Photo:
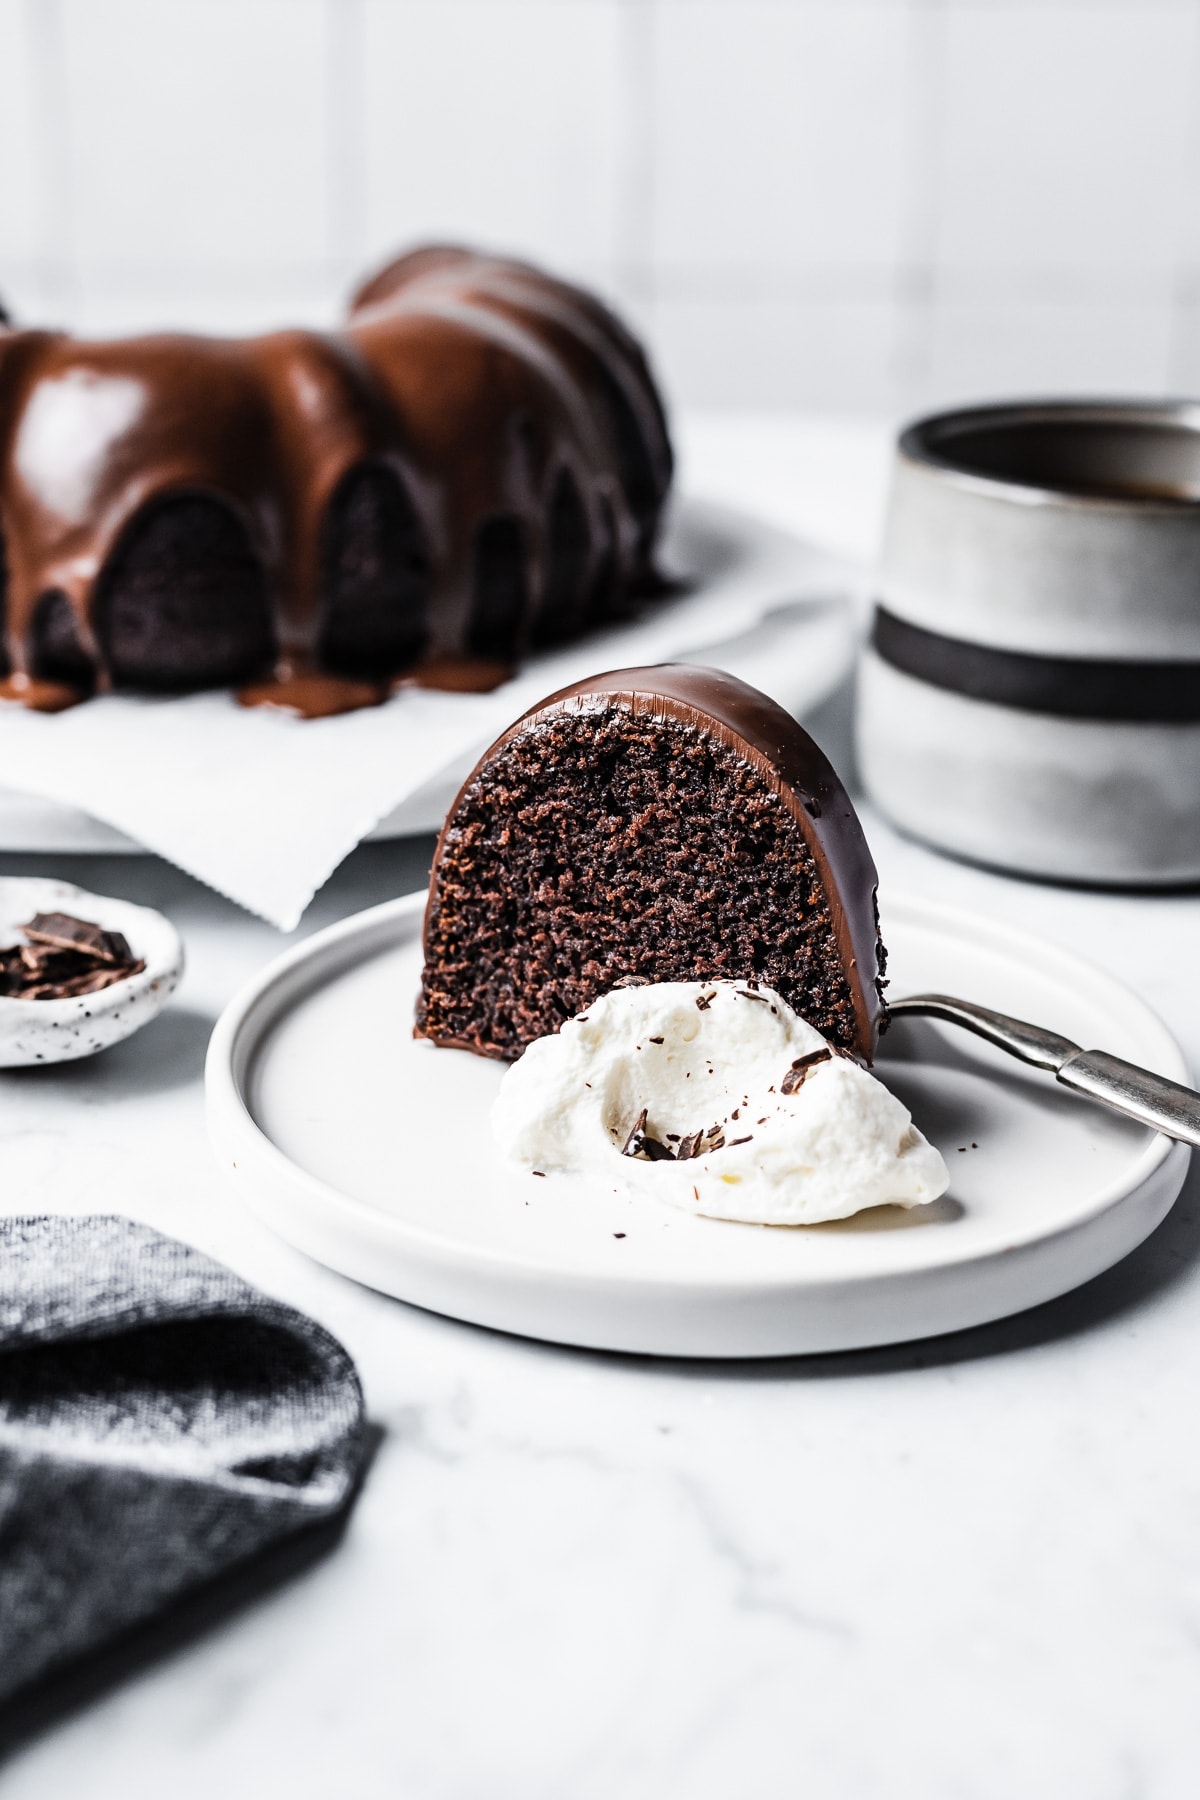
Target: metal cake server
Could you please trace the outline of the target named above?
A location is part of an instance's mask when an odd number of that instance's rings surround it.
[[[1200,1093],[1100,1050],[1086,1050],[1063,1036],[973,1003],[942,994],[921,994],[888,1002],[888,1012],[894,1016],[926,1016],[959,1025],[1026,1063],[1054,1073],[1058,1082],[1075,1092],[1180,1141],[1200,1147]]]

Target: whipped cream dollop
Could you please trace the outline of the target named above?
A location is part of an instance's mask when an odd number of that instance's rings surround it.
[[[837,1219],[883,1203],[913,1208],[943,1194],[949,1178],[942,1156],[916,1129],[905,1106],[859,1064],[838,1053],[774,991],[748,982],[722,981],[619,986],[550,1036],[534,1041],[504,1077],[491,1117],[495,1138],[508,1159],[543,1173],[570,1172],[705,1215],[760,1224],[797,1225]]]

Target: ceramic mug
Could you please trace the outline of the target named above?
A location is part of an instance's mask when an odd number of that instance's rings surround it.
[[[1034,402],[991,406],[927,417],[905,429],[898,442],[874,619],[860,665],[857,735],[861,774],[870,795],[902,829],[971,860],[1043,877],[1119,885],[1172,884],[1200,879],[1200,403]]]

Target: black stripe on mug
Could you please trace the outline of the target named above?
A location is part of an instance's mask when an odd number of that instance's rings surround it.
[[[875,613],[870,642],[880,658],[894,668],[947,691],[1011,708],[1068,717],[1131,722],[1200,722],[1200,662],[1161,662],[1042,656],[991,647],[954,638],[908,623],[879,605]]]

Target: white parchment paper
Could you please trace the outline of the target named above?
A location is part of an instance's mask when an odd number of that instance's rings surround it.
[[[852,610],[842,602],[855,586],[855,573],[783,532],[716,505],[684,500],[677,505],[664,546],[664,565],[694,584],[686,595],[649,607],[639,621],[528,662],[512,682],[490,695],[458,695],[408,690],[381,707],[326,720],[302,721],[271,709],[244,709],[225,691],[162,699],[114,694],[49,717],[0,703],[0,782],[7,788],[80,809],[132,838],[286,931],[295,926],[316,889],[379,821],[453,765],[460,768],[523,710],[556,688],[601,670],[678,658],[729,665],[794,707],[794,696],[817,694],[835,683],[853,647]],[[792,658],[810,658],[809,667],[787,667],[773,650],[764,669],[739,667],[739,641],[772,612],[801,623],[776,637]]]

